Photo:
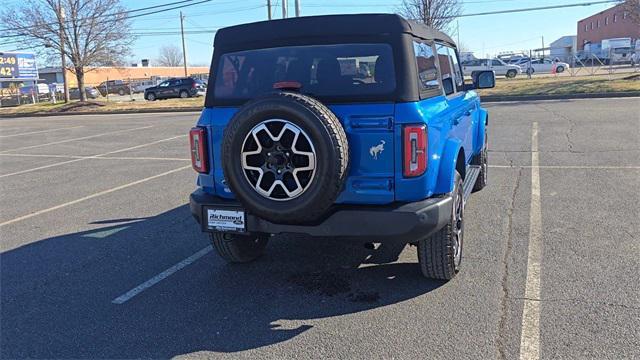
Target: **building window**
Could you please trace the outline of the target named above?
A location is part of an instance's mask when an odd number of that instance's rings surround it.
[[[626,19],[628,14],[627,10],[626,12],[625,10],[623,14],[623,19]]]
[[[613,14],[613,21],[614,23],[617,22],[617,14]]]
[[[605,16],[605,20],[604,25],[607,26],[609,22],[609,17],[607,16],[606,18]]]
[[[600,28],[600,20],[597,20],[597,28]]]
[[[588,24],[585,24],[584,31],[587,32],[588,30]]]
[[[593,30],[594,29],[594,25],[592,20],[590,23],[590,29]]]

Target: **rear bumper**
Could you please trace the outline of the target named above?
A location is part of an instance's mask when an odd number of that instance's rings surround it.
[[[387,205],[383,206],[366,206],[346,205],[336,206],[327,217],[313,224],[298,225],[274,223],[247,213],[246,218],[247,231],[273,234],[288,233],[298,233],[318,237],[342,237],[365,238],[369,241],[380,242],[387,240],[414,242],[427,237],[443,227],[450,219],[452,211],[452,196],[444,196],[425,199],[417,202]],[[190,195],[190,205],[191,213],[201,226],[202,231],[211,232],[203,221],[205,208],[209,207],[232,208],[243,209],[239,202],[223,199],[206,193],[199,189]]]

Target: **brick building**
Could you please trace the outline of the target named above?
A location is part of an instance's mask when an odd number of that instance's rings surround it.
[[[95,67],[87,68],[85,75],[85,84],[88,86],[96,86],[101,83],[108,80],[136,80],[158,78],[179,77],[184,76],[184,69],[182,66],[176,67],[160,67],[150,66],[148,67]],[[60,67],[46,67],[39,70],[44,83],[62,83],[62,72]],[[188,66],[188,74],[192,76],[209,73],[209,67],[202,67]],[[76,76],[69,70],[67,70],[67,77],[70,87],[76,87],[77,83]]]
[[[577,26],[577,46],[578,50],[584,50],[585,43],[598,44],[604,39],[619,38],[631,38],[634,40],[640,38],[640,25],[632,21],[633,16],[626,10],[624,5],[620,4],[586,18],[578,21]]]

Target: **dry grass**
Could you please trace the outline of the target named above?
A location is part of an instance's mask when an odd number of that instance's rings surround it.
[[[114,102],[92,101],[81,103],[78,101],[73,101],[68,104],[60,103],[56,104],[46,103],[31,104],[14,107],[8,107],[0,108],[0,114],[25,114],[23,115],[46,113],[64,113],[85,112],[106,113],[118,111],[128,111],[162,109],[197,108],[204,106],[204,97],[181,99],[170,99],[151,102],[143,101],[130,101]]]
[[[528,79],[524,75],[515,79],[497,79],[496,87],[492,89],[479,90],[479,95],[554,95],[567,94],[598,93],[619,92],[640,91],[640,75],[628,74],[605,75],[574,77],[544,77]]]

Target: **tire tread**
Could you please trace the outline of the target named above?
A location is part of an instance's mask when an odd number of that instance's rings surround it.
[[[457,272],[455,264],[453,249],[452,236],[453,227],[450,221],[445,226],[427,238],[419,241],[417,249],[419,264],[423,275],[428,278],[443,280],[449,280],[453,278]],[[458,195],[458,188],[462,186],[461,178],[458,174],[456,177],[457,185],[453,192]]]
[[[210,240],[214,249],[217,251],[218,255],[226,261],[232,263],[243,263],[252,261],[261,256],[268,240],[264,235],[255,235],[258,236],[263,236],[257,242],[247,241],[250,240],[237,237],[234,239],[225,239],[225,234],[216,232],[214,233],[210,233]]]

